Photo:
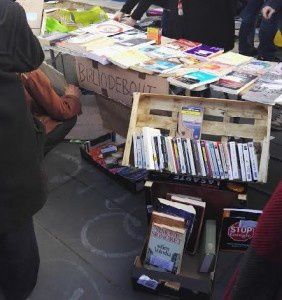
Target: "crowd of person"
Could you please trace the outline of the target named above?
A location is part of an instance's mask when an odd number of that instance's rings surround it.
[[[77,115],[81,114],[80,90],[72,85],[67,86],[64,95],[58,95],[54,90],[48,78],[39,68],[44,59],[44,53],[38,41],[28,25],[25,12],[19,4],[11,0],[0,0],[0,136],[2,141],[0,152],[0,287],[7,300],[22,300],[27,298],[36,284],[39,262],[39,256],[32,218],[35,213],[42,208],[46,200],[46,193],[41,166],[43,158],[55,145],[61,141],[75,124]],[[211,45],[223,47],[226,51],[234,48],[234,0],[212,0],[206,1],[190,0],[174,3],[175,12],[183,18],[177,36]],[[245,55],[255,56],[263,60],[277,61],[273,39],[281,22],[282,0],[248,0],[247,5],[242,13],[242,23],[239,39],[239,52]],[[125,14],[130,16],[124,22],[133,26],[153,3],[172,10],[164,0],[153,1],[149,0],[128,0],[120,11],[115,14],[115,20],[121,21]],[[255,297],[240,298],[236,295],[246,295],[238,289],[243,286],[235,283],[234,298],[230,292],[227,299],[276,299],[276,294],[269,298],[267,294],[259,294]],[[270,213],[281,212],[281,183],[274,201],[275,209],[265,208]],[[263,17],[260,24],[259,37],[260,43],[257,50],[254,45],[254,37],[258,16],[262,12]],[[281,280],[281,268],[271,273],[273,280]],[[256,251],[255,241],[249,251]],[[281,267],[281,256],[277,255],[278,263]],[[267,223],[268,218],[266,216],[261,222]],[[263,234],[269,234],[261,227]],[[262,255],[257,252],[258,261]],[[279,236],[279,243],[281,247],[281,236]],[[260,280],[262,290],[264,282]],[[267,252],[268,257],[274,253]],[[179,9],[180,4],[183,14]]]

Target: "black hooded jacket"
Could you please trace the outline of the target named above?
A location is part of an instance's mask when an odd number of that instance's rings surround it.
[[[44,54],[38,41],[32,32],[27,23],[25,12],[19,4],[9,0],[1,0],[0,3],[0,234],[9,231],[22,224],[37,211],[42,207],[45,201],[45,197],[39,159],[37,142],[34,128],[34,124],[25,104],[24,91],[19,79],[16,73],[28,72],[38,68],[44,59]]]

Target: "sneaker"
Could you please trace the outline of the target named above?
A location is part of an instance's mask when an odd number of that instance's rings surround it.
[[[273,119],[271,124],[271,128],[275,130],[280,130],[278,131],[282,130],[282,114],[280,114],[275,118]]]
[[[259,60],[264,61],[279,62],[278,63],[282,61],[278,58],[276,57],[265,57],[260,55],[256,58]]]

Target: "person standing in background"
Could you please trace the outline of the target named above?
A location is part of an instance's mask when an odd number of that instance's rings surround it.
[[[261,60],[275,61],[279,61],[275,56],[276,48],[273,41],[278,28],[279,19],[281,19],[281,14],[279,11],[279,5],[281,7],[281,0],[272,0],[264,2],[264,0],[249,0],[242,14],[242,22],[239,34],[239,53],[249,56],[257,56]],[[259,45],[257,49],[254,46],[254,41],[256,25],[257,19],[259,14],[262,9],[267,12],[272,5],[274,5],[273,10],[269,11],[272,13],[265,14],[261,22],[259,32]],[[267,9],[263,8],[265,2]]]
[[[32,32],[28,25],[24,9],[17,3],[10,0],[0,0],[0,7],[0,140],[0,244],[0,288],[7,300],[25,300],[32,291],[36,283],[39,266],[39,254],[33,224],[32,217],[44,204],[46,200],[44,184],[40,164],[40,159],[42,155],[39,150],[40,148],[37,142],[34,122],[25,102],[24,90],[17,73],[29,72],[39,67],[44,59],[44,54],[38,41]]]

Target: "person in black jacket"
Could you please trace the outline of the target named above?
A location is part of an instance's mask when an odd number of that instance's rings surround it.
[[[44,204],[46,199],[40,165],[40,146],[37,142],[35,126],[25,102],[23,87],[17,73],[29,72],[39,67],[44,59],[44,54],[38,41],[29,27],[26,18],[25,12],[19,4],[10,0],[0,0],[0,7],[0,140],[0,273],[0,288],[7,300],[22,300],[27,298],[36,284],[39,262],[39,255],[33,226],[32,217]]]

